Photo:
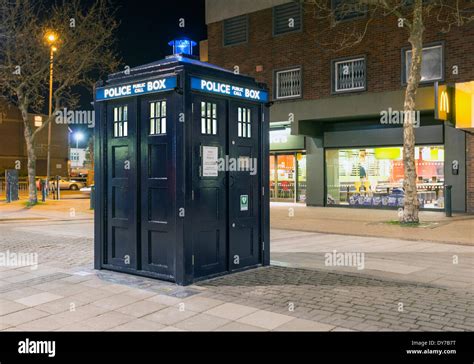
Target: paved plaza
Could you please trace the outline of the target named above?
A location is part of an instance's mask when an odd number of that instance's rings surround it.
[[[64,208],[44,222],[39,215],[34,219],[19,220],[13,212],[0,223],[0,251],[38,253],[38,269],[27,267],[0,267],[0,330],[10,331],[27,330],[162,331],[242,331],[268,330],[279,331],[404,330],[451,331],[474,330],[474,312],[473,308],[474,246],[461,244],[368,237],[272,229],[272,266],[241,272],[183,287],[160,281],[112,272],[93,270],[93,222],[91,213],[78,209],[72,218]],[[363,266],[326,265],[327,254],[344,253],[363,253]]]

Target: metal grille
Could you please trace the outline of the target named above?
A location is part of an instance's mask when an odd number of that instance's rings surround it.
[[[301,30],[302,26],[302,20],[301,22],[302,14],[302,9],[300,4],[296,3],[289,3],[274,7],[273,16],[273,31],[275,35],[277,35]]]
[[[301,96],[301,71],[300,67],[295,69],[280,71],[276,72],[276,98],[279,99],[297,97]]]
[[[224,46],[232,45],[247,42],[248,28],[248,19],[246,15],[242,15],[244,16],[240,16],[224,20],[223,29]]]
[[[357,59],[348,60],[337,62],[335,62],[335,91],[337,92],[344,91],[361,90],[365,89],[366,83],[365,58],[359,58]]]

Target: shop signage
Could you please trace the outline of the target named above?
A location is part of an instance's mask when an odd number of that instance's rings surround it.
[[[270,151],[285,150],[301,150],[305,149],[305,141],[304,136],[299,136],[291,135],[291,131],[289,127],[284,129],[270,130]]]
[[[154,79],[108,87],[96,88],[96,101],[101,101],[140,95],[145,94],[167,91],[174,89],[177,85],[177,77],[173,75],[173,77]]]
[[[268,102],[268,92],[262,90],[252,89],[236,85],[226,83],[218,81],[209,80],[200,78],[192,77],[191,80],[191,89],[203,92],[220,95],[227,96],[235,97],[248,100],[260,102]]]
[[[452,88],[447,85],[439,85],[437,82],[435,85],[435,119],[447,121],[450,120],[451,122],[452,104]]]
[[[456,83],[455,88],[455,122],[456,128],[464,129],[468,129],[470,130],[474,129],[474,81],[470,81],[472,82]]]

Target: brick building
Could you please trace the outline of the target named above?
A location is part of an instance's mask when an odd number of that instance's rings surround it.
[[[407,29],[400,28],[396,17],[379,17],[370,22],[364,38],[359,44],[340,50],[331,43],[336,43],[354,27],[361,31],[368,21],[365,15],[355,12],[334,15],[342,21],[334,28],[328,27],[328,20],[319,20],[311,7],[286,0],[206,0],[206,20],[208,27],[208,39],[205,43],[209,62],[244,74],[248,74],[267,84],[272,95],[271,120],[271,187],[273,200],[304,202],[308,205],[363,205],[367,207],[400,206],[403,202],[402,180],[403,176],[402,144],[403,140],[402,127],[393,116],[403,109],[406,75],[410,55]],[[435,84],[457,84],[474,81],[474,26],[454,27],[447,33],[441,32],[441,27],[434,18],[425,18],[422,82],[417,94],[418,126],[416,130],[416,149],[419,198],[424,209],[444,209],[444,184],[453,185],[453,210],[474,212],[474,124],[462,127],[435,119]]]
[[[0,106],[0,178],[5,177],[5,169],[15,169],[18,164],[20,168],[19,173],[20,177],[27,177],[27,155],[23,123],[20,112],[17,108],[2,103]],[[59,175],[64,176],[68,176],[68,134],[68,125],[53,123],[52,127],[51,144],[51,176]],[[48,129],[46,126],[38,135],[36,139],[36,154],[37,158],[36,169],[37,176],[46,176],[47,172],[47,151]],[[45,120],[47,116],[43,115],[39,115],[29,114],[33,124],[35,116]]]

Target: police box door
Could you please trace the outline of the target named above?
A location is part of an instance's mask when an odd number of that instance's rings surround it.
[[[260,129],[257,105],[235,101],[231,101],[229,112],[229,159],[235,162],[235,168],[229,168],[229,264],[231,271],[241,268],[258,264],[260,260],[259,240],[260,234],[259,228],[260,200],[259,177],[260,172],[258,169],[260,164],[259,145],[259,135]]]
[[[137,137],[136,130],[136,105],[134,101],[108,102],[107,109],[107,147],[107,181],[106,185],[107,193],[107,240],[104,264],[119,267],[136,269],[137,259],[136,243],[137,189],[136,181],[137,171],[136,144]]]
[[[227,185],[226,172],[218,170],[217,159],[225,157],[226,152],[227,126],[226,102],[222,99],[193,95],[192,141],[192,235],[194,270],[194,277],[197,278],[227,271]]]

